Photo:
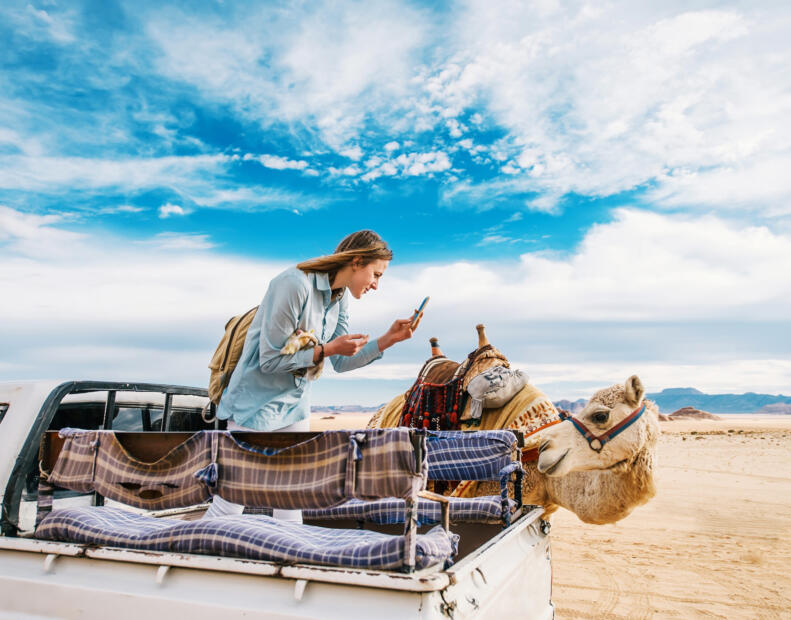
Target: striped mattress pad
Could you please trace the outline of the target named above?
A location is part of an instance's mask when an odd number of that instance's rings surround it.
[[[405,536],[394,536],[366,530],[325,528],[277,520],[263,515],[243,515],[188,521],[151,517],[112,507],[86,507],[55,510],[38,525],[36,537],[41,539],[151,551],[210,555],[285,563],[303,563],[364,569],[394,570],[403,569],[407,541]],[[458,537],[437,526],[425,534],[416,535],[414,568],[421,569],[439,563],[448,563],[456,552]]]

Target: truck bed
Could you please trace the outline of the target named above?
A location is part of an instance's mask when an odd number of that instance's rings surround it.
[[[539,508],[529,512],[447,570],[435,567],[409,574],[386,571],[368,571],[299,565],[284,566],[273,563],[207,556],[134,551],[0,536],[3,560],[0,564],[0,597],[7,613],[21,611],[49,618],[106,618],[109,609],[116,620],[124,620],[148,615],[153,618],[175,613],[197,620],[222,618],[311,618],[344,619],[370,616],[373,608],[378,618],[492,618],[517,613],[520,618],[552,618],[549,542]]]

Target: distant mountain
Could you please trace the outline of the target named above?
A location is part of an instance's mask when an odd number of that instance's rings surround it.
[[[586,399],[579,399],[575,401],[571,401],[566,399],[562,399],[553,403],[557,409],[562,409],[570,413],[575,415],[582,411],[587,401]]]
[[[791,404],[789,403],[778,402],[766,405],[759,410],[759,413],[766,414],[770,414],[791,415]]]
[[[750,392],[743,394],[706,394],[694,388],[686,387],[682,388],[668,388],[656,393],[647,394],[646,398],[656,403],[661,413],[668,414],[687,407],[713,413],[760,413],[791,414],[791,396],[762,394]],[[312,407],[312,412],[336,415],[347,413],[374,413],[385,404],[375,406],[361,406],[357,405],[329,406],[320,405]],[[562,399],[553,403],[556,408],[565,410],[577,415],[585,406],[587,399],[572,400]]]
[[[668,419],[671,421],[678,419],[705,419],[720,420],[723,418],[708,412],[699,410],[692,407],[685,407],[670,414]]]
[[[372,406],[349,405],[339,406],[330,406],[320,405],[311,407],[311,413],[325,413],[339,415],[337,414],[350,413],[374,413],[384,405]]]
[[[781,404],[791,404],[791,396],[762,394],[750,392],[743,394],[705,394],[694,388],[667,388],[658,393],[647,394],[646,398],[655,402],[662,413],[669,413],[685,407],[691,407],[713,413],[763,413],[762,409],[768,405]]]

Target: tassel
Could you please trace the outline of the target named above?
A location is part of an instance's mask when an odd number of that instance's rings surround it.
[[[205,483],[210,490],[212,490],[216,487],[218,478],[218,468],[216,463],[213,462],[194,473],[194,477]]]

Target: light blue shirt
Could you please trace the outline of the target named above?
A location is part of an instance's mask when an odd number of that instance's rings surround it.
[[[241,356],[218,406],[217,415],[220,419],[232,419],[236,424],[262,431],[276,430],[308,418],[310,414],[309,381],[305,376],[297,376],[290,371],[313,367],[314,348],[303,349],[289,356],[279,353],[287,340],[298,328],[306,331],[313,329],[320,342],[325,343],[339,336],[349,333],[348,292],[332,301],[328,274],[306,274],[294,266],[281,273],[272,280],[247,333]],[[336,355],[328,357],[336,371],[343,372],[362,367],[382,357],[377,340],[372,340],[352,357]]]

